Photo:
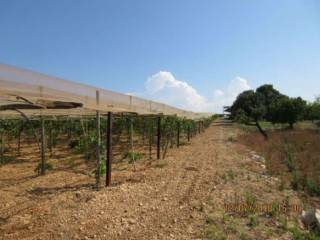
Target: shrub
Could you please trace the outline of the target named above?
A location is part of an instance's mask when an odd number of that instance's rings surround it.
[[[135,152],[128,152],[124,157],[124,159],[127,159],[130,164],[131,164],[140,159],[143,157],[143,153]]]
[[[107,168],[104,160],[102,157],[101,161],[100,170],[100,176],[104,176],[106,174]],[[92,172],[95,176],[97,179],[97,169],[94,169]]]
[[[306,190],[310,196],[320,196],[320,188],[318,184],[311,180],[309,180],[307,179],[304,186]]]

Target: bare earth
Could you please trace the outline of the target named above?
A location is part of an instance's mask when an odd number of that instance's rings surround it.
[[[270,203],[275,200],[282,201],[287,196],[290,202],[299,203],[295,193],[290,190],[278,191],[279,181],[264,174],[264,167],[250,157],[250,150],[236,141],[230,140],[239,132],[234,126],[216,123],[192,139],[191,143],[168,151],[166,160],[139,161],[135,167],[120,163],[113,165],[113,176],[114,186],[107,189],[102,186],[102,190],[97,192],[91,188],[95,179],[86,173],[84,164],[69,170],[58,168],[42,177],[34,177],[35,160],[25,160],[0,167],[0,239],[208,239],[221,239],[218,234],[224,235],[229,239],[291,239],[291,235],[282,228],[280,217],[269,217],[264,214],[257,214],[257,225],[251,226],[247,216],[225,213],[223,204],[238,199],[242,199],[250,194],[256,197],[258,203]],[[289,222],[295,216],[283,216]]]

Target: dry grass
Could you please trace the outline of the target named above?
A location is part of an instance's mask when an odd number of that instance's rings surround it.
[[[281,188],[286,187],[291,187],[297,190],[303,190],[302,192],[306,193],[308,199],[313,196],[318,196],[320,192],[320,135],[318,130],[313,129],[299,128],[301,129],[289,130],[268,130],[269,140],[265,141],[259,132],[253,131],[247,132],[239,136],[239,141],[265,157],[267,170],[269,174],[281,176],[282,181]],[[320,203],[316,197],[312,203],[319,207]]]

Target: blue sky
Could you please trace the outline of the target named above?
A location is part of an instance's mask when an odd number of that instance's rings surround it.
[[[239,91],[268,83],[272,84],[281,91],[291,96],[300,96],[312,101],[320,92],[320,1],[272,0],[232,0],[219,1],[209,0],[126,0],[55,0],[0,0],[0,62],[60,77],[125,93],[130,93],[144,97],[151,98],[181,107],[201,111],[219,110],[223,104],[229,104]],[[151,87],[159,90],[154,91]]]

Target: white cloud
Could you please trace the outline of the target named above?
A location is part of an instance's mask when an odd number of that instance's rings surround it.
[[[174,77],[172,73],[165,71],[161,71],[148,78],[145,84],[145,92],[141,95],[144,97],[188,110],[197,111],[215,112],[217,113],[222,111],[222,107],[226,105],[231,105],[234,100],[239,93],[246,90],[251,89],[246,79],[240,77],[236,77],[230,81],[228,85],[225,90],[217,89],[213,91],[212,97],[208,99],[200,94],[190,85],[186,82],[178,80]]]
[[[145,84],[145,88],[147,97],[161,102],[176,106],[181,108],[202,111],[205,109],[206,103],[206,99],[202,96],[191,86],[187,83],[183,81],[178,80],[169,72],[161,71],[148,78]]]

